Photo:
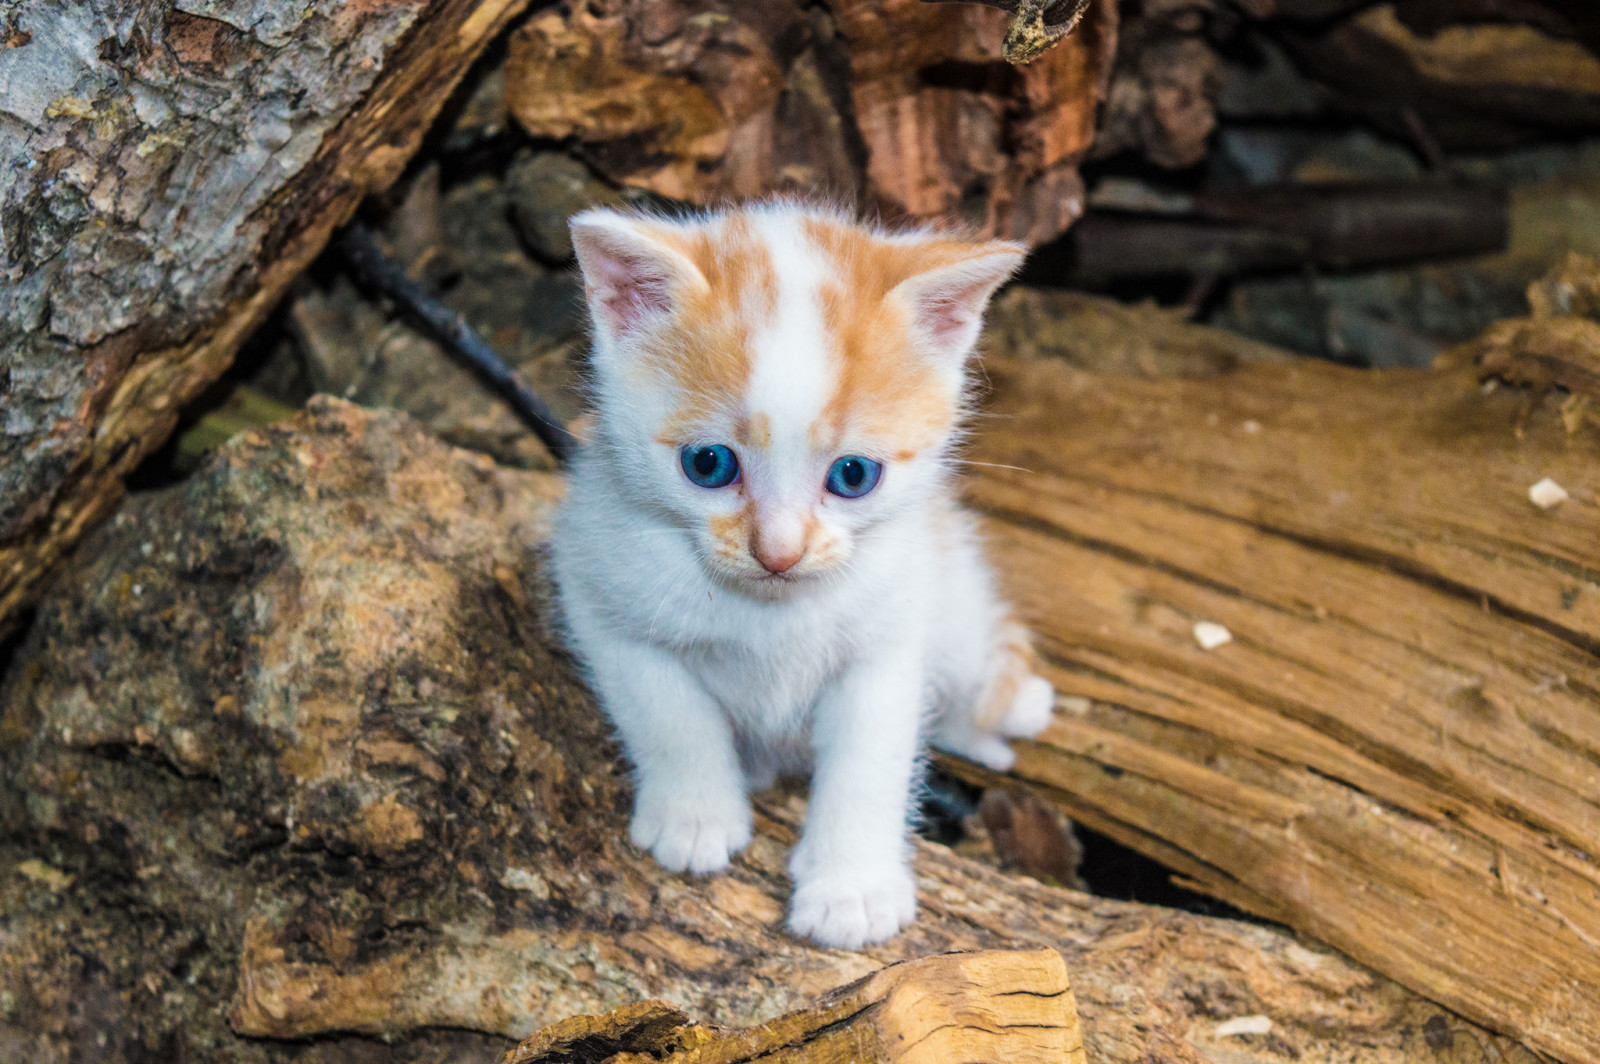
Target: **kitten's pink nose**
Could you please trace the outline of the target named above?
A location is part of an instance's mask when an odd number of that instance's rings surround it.
[[[770,573],[781,574],[794,567],[806,554],[805,530],[801,522],[783,517],[776,517],[757,521],[751,531],[750,544],[750,554]]]
[[[780,574],[787,571],[800,561],[804,554],[803,549],[796,549],[779,553],[756,549],[751,552],[761,565],[768,571],[775,574]]]

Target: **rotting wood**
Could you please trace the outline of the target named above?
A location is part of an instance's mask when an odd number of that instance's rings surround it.
[[[1353,371],[1323,364],[1249,365],[1189,379],[1085,373],[1051,359],[992,360],[987,368],[995,393],[975,449],[969,499],[988,514],[992,547],[1031,622],[1065,707],[1037,742],[1022,745],[1015,771],[1081,821],[1162,861],[1199,889],[1314,936],[1441,1003],[1571,1064],[1600,1061],[1600,527],[1600,432],[1568,433],[1552,402],[1529,412],[1527,397],[1508,387],[1485,393],[1471,364],[1438,371]],[[1528,487],[1548,475],[1572,494],[1548,512],[1529,503]],[[1226,625],[1233,641],[1207,652],[1192,628],[1204,620]]]
[[[9,8],[0,27],[0,204],[7,221],[0,257],[0,384],[8,421],[0,442],[0,634],[34,597],[63,554],[116,504],[124,475],[170,434],[182,406],[222,373],[242,343],[365,195],[394,181],[461,75],[528,0],[408,0],[382,5],[347,5],[327,0],[292,5],[44,1]]]
[[[1581,403],[1600,399],[1600,259],[1573,253],[1565,263],[1529,287],[1530,317],[1498,322],[1483,335],[1440,356],[1440,366],[1476,365],[1482,377],[1546,391],[1555,387],[1567,390]],[[1569,421],[1569,431],[1579,427]]]
[[[665,1064],[737,1064],[780,1057],[791,1064],[942,1064],[949,1061],[1003,1064],[1087,1064],[1067,969],[1055,949],[946,954],[895,964],[830,993],[811,1006],[748,1028],[725,1029],[689,1023],[683,1013],[661,1002],[637,1003],[602,1016],[578,1016],[539,1030],[502,1057],[499,1064],[559,1064],[575,1057],[601,1064],[625,1064],[645,1056]]]

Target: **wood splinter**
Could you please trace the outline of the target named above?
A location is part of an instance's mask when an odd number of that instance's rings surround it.
[[[662,1064],[739,1064],[778,1054],[789,1064],[831,1064],[850,1060],[862,1064],[934,1064],[945,1061],[1006,1064],[1086,1064],[1077,1012],[1065,964],[1055,949],[952,953],[893,965],[831,992],[811,1006],[749,1028],[731,1029],[691,1023],[683,1012],[661,1001],[639,1002],[600,1016],[575,1016],[539,1030],[501,1057],[499,1064],[547,1064],[575,1060],[620,1064],[645,1054]]]

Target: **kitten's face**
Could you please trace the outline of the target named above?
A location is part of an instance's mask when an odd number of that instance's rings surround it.
[[[819,212],[779,205],[678,222],[591,210],[573,220],[573,231],[595,328],[596,443],[611,450],[621,490],[664,513],[689,536],[707,570],[727,586],[756,597],[779,598],[848,568],[865,542],[892,536],[891,519],[942,488],[947,452],[961,415],[964,368],[990,294],[1021,262],[1022,249],[1007,243],[972,244],[921,234],[885,236]]]

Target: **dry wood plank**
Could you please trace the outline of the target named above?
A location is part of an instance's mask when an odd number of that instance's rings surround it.
[[[1015,774],[1040,786],[1076,817],[1164,861],[1201,889],[1307,932],[1454,1009],[1572,1063],[1600,1061],[1600,510],[1600,440],[1593,431],[1569,436],[1552,406],[1528,416],[1527,398],[1507,388],[1485,395],[1472,369],[1377,373],[1320,365],[1246,365],[1186,379],[1086,373],[1051,359],[993,360],[994,395],[976,453],[969,498],[990,515],[993,545],[1039,635],[1052,677],[1068,698],[1049,731],[1021,750]],[[1569,502],[1545,512],[1529,503],[1528,486],[1548,475],[1573,492]],[[1192,630],[1200,620],[1226,625],[1233,642],[1206,652]]]
[[[1067,971],[1058,951],[1040,949],[943,955],[894,964],[829,993],[813,1005],[748,1028],[727,1029],[689,1023],[686,1015],[659,1001],[633,1004],[605,1015],[572,1017],[536,1032],[502,1057],[500,1064],[559,1064],[576,1056],[602,1064],[626,1064],[642,1054],[666,1064],[725,1064],[778,1059],[790,1064],[892,1064],[935,1064],[951,1061],[1033,1064],[1086,1064],[1082,1037]]]

